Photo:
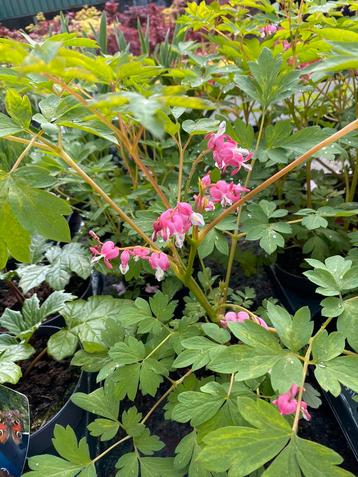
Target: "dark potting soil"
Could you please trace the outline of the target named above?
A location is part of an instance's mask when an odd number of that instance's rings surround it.
[[[46,353],[40,358],[26,376],[26,371],[40,352],[46,348],[48,337],[35,336],[31,339],[30,343],[36,350],[36,354],[29,360],[22,362],[21,367],[23,376],[19,383],[14,388],[28,397],[30,405],[31,427],[31,432],[38,430],[52,418],[62,407],[69,398],[73,391],[78,381],[80,374],[80,369],[75,367],[70,366],[70,359],[64,360],[60,362],[54,360]]]
[[[0,283],[0,317],[6,308],[10,308],[16,310],[21,310],[22,300],[24,298],[29,298],[36,293],[41,303],[46,300],[46,299],[53,291],[47,283],[43,283],[38,287],[29,290],[26,294],[22,294],[21,290],[18,286],[18,281],[12,280],[13,286],[4,281]],[[89,286],[89,281],[73,276],[68,284],[65,288],[65,291],[69,292],[78,297],[82,297],[86,292]]]

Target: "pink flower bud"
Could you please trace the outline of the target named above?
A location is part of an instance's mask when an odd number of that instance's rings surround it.
[[[122,274],[126,274],[128,272],[129,268],[129,263],[131,255],[129,251],[128,250],[124,250],[121,254],[120,259],[120,267],[119,267]]]
[[[211,185],[211,180],[210,173],[207,173],[201,180],[201,185],[203,189],[205,189]]]
[[[91,262],[97,262],[103,258],[105,266],[109,269],[113,268],[112,263],[111,265],[110,260],[117,258],[119,254],[119,250],[112,241],[105,241],[101,246],[99,245],[95,247],[90,247],[90,251],[94,256]]]
[[[155,275],[158,281],[161,281],[164,277],[164,272],[168,270],[170,267],[170,263],[168,257],[165,253],[161,252],[153,252],[151,256],[149,258],[149,263],[152,269],[155,270]]]
[[[279,28],[275,25],[273,24],[269,24],[264,26],[260,29],[261,33],[261,37],[263,38],[267,36],[273,35],[278,29]]]
[[[224,172],[229,165],[234,168],[232,175],[234,175],[243,167],[250,170],[252,168],[246,163],[252,158],[253,154],[246,149],[240,148],[236,142],[228,135],[224,134],[224,130],[219,129],[218,133],[211,133],[206,136],[208,143],[208,148],[212,150],[216,166]]]
[[[181,248],[185,239],[185,235],[191,227],[191,217],[193,213],[192,207],[189,203],[183,202],[179,202],[175,208],[171,208],[162,213],[158,219],[153,223],[153,233],[152,237],[154,241],[159,237],[166,241],[171,237],[174,237],[177,247]]]
[[[215,204],[211,201],[210,201],[208,197],[200,195],[194,195],[195,207],[197,210],[202,211],[211,211],[215,210]]]
[[[229,206],[241,199],[241,193],[250,190],[238,184],[236,186],[233,182],[228,183],[223,180],[220,180],[215,184],[210,187],[210,195],[214,203],[221,203],[222,207]]]
[[[144,247],[139,246],[135,246],[130,252],[133,256],[134,257],[134,261],[139,261],[137,260],[142,259],[146,260],[149,258],[150,250]]]
[[[234,312],[227,312],[225,315],[223,320],[220,320],[220,322],[224,328],[227,328],[229,322],[237,322],[237,314]]]
[[[241,311],[236,313],[231,311],[225,314],[224,319],[220,321],[223,327],[227,327],[229,322],[242,323],[247,320],[250,320],[250,314],[245,311]],[[266,329],[268,329],[268,327],[266,323],[262,318],[256,317],[254,319],[255,322]]]
[[[295,398],[297,393],[299,389],[297,385],[293,384],[287,392],[280,395],[272,402],[278,409],[281,415],[295,414],[299,402]],[[301,411],[303,416],[306,420],[310,420],[311,416],[307,410],[307,403],[301,400]]]
[[[91,230],[88,232],[91,237],[95,240],[100,243],[100,240],[97,234],[92,230]]]

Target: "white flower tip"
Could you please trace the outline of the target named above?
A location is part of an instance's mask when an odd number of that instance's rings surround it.
[[[161,268],[157,268],[155,274],[155,278],[156,276],[157,281],[162,281],[164,277],[164,272]]]
[[[127,264],[124,268],[121,264],[119,267],[122,274],[124,275],[128,272],[129,268],[129,267]]]
[[[184,239],[185,239],[185,235],[177,234],[175,236],[175,244],[178,248],[182,248],[183,247]]]
[[[223,121],[219,124],[219,126],[217,134],[219,135],[223,135],[225,133],[226,129],[226,123],[227,122]]]
[[[96,255],[98,256],[94,256],[91,260],[91,263],[96,263],[100,261],[100,260],[104,258],[104,255]]]
[[[204,226],[205,224],[204,218],[203,218],[202,214],[195,212],[193,212],[191,216],[191,221],[192,225],[197,226]]]

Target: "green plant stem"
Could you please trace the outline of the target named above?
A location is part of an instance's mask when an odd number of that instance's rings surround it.
[[[353,121],[343,128],[329,137],[319,143],[310,149],[305,153],[262,183],[254,189],[246,194],[237,202],[225,210],[201,231],[198,238],[198,242],[201,243],[210,230],[211,230],[226,217],[234,212],[242,205],[276,182],[281,178],[303,163],[313,155],[324,147],[325,147],[340,139],[351,132],[358,128],[358,119]]]
[[[231,394],[234,383],[235,377],[235,373],[232,373],[230,377],[230,379],[228,391],[226,397],[227,401],[229,399]]]
[[[197,251],[197,244],[196,242],[198,234],[198,226],[193,226],[192,237],[189,254],[187,266],[186,265],[185,280],[187,280],[192,274],[193,270],[193,266]]]
[[[195,172],[196,168],[201,161],[202,161],[206,154],[208,154],[209,150],[210,149],[205,149],[207,150],[202,151],[194,161],[192,164],[191,169],[188,176],[184,193],[184,197],[186,200],[187,194],[188,196],[190,186],[191,184],[192,178]]]
[[[181,202],[181,192],[182,188],[183,172],[184,164],[185,152],[187,148],[190,141],[190,136],[184,147],[182,145],[180,133],[178,133],[178,137],[177,144],[179,151],[179,165],[177,191],[177,202]]]
[[[189,376],[191,375],[193,371],[191,369],[185,373],[182,377],[175,381],[174,382],[170,387],[153,406],[144,417],[141,421],[143,425],[149,418],[164,399],[179,385]]]
[[[343,350],[342,354],[349,356],[356,356],[357,358],[358,354],[358,353],[353,352],[349,350]]]
[[[297,399],[297,404],[296,411],[292,428],[293,433],[297,433],[299,420],[301,409],[302,398],[304,389],[304,385],[308,369],[309,364],[314,364],[310,359],[313,343],[315,339],[329,324],[333,320],[332,316],[325,321],[317,332],[314,336],[310,338],[307,349],[305,354],[303,367],[302,372],[302,380]],[[340,299],[342,302],[342,296],[340,293]]]
[[[311,171],[311,164],[312,160],[308,160],[306,164],[306,204],[307,208],[312,208],[312,195],[311,182],[312,178]]]
[[[150,358],[154,353],[164,345],[173,334],[174,333],[169,333],[152,351],[145,357],[143,361]]]
[[[19,156],[14,164],[11,169],[10,172],[11,173],[15,172],[15,171],[19,166],[30,150],[36,143],[36,141],[42,133],[42,132],[35,136],[30,140],[25,148]]]
[[[355,201],[354,200],[355,194],[357,189],[358,181],[358,152],[356,157],[354,169],[351,183],[349,197],[349,202]]]
[[[59,79],[50,75],[46,75],[50,80],[59,85],[62,89],[70,94],[75,98],[87,109],[91,112],[114,133],[119,143],[123,143],[132,159],[142,172],[162,201],[165,207],[169,208],[169,203],[163,192],[161,190],[152,173],[145,165],[139,157],[136,145],[133,146],[126,136],[122,131],[121,131],[97,109],[91,105],[75,90]]]
[[[8,140],[8,141],[17,143],[26,144],[28,145],[30,142],[30,140],[25,138],[18,137],[11,135],[9,135],[2,138],[3,139]],[[45,145],[45,144],[37,142],[33,142],[33,147],[37,147],[38,148],[49,152],[53,152],[53,148]]]
[[[343,170],[343,175],[345,182],[345,201],[348,202],[349,202],[350,192],[349,173],[348,170],[345,166]]]
[[[167,390],[156,402],[140,422],[142,425],[146,422],[161,403],[169,394],[191,374],[193,373],[191,369],[186,373],[182,377],[175,381],[173,383]],[[91,464],[95,464],[97,462],[123,442],[132,439],[132,436],[127,435],[115,443],[107,449],[100,454],[95,457],[91,462]]]
[[[292,431],[297,434],[299,420],[301,411],[301,406],[303,393],[304,389],[304,385],[307,373],[312,349],[313,341],[314,338],[311,338],[304,358],[304,361],[302,373],[302,380],[297,399],[297,405],[294,420],[292,427]]]
[[[222,302],[226,303],[229,288],[231,275],[235,257],[237,247],[239,238],[239,229],[241,217],[241,206],[238,210],[238,214],[235,227],[235,233],[232,238],[229,255],[227,263],[225,280],[224,285],[224,293],[222,298]],[[262,115],[258,135],[254,152],[255,156],[251,164],[251,170],[249,170],[245,181],[244,186],[247,187],[250,181],[255,164],[257,159],[256,155],[262,138],[263,130],[266,114],[265,108],[262,113]]]
[[[190,248],[189,254],[188,261],[185,274],[185,281],[189,280],[188,279],[192,274],[194,261],[196,256],[197,250],[197,246],[195,241],[192,241]]]
[[[96,192],[100,195],[107,204],[113,209],[114,209],[121,219],[125,222],[149,245],[156,250],[158,250],[157,246],[141,229],[104,191],[67,153],[63,150],[57,149],[58,154],[64,161],[67,165],[77,172],[82,179]]]
[[[109,453],[119,445],[124,442],[131,439],[132,437],[128,435],[116,442],[104,451],[95,457],[91,462],[91,464],[95,464],[106,455]]]
[[[218,318],[215,313],[212,307],[208,301],[206,296],[195,280],[191,275],[185,281],[185,277],[177,277],[186,285],[196,298],[201,306],[204,308],[207,314],[212,322],[218,322]]]

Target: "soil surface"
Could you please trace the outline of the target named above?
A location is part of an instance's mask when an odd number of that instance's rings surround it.
[[[28,397],[30,405],[30,414],[31,418],[30,427],[31,432],[38,430],[52,418],[61,408],[70,397],[78,381],[81,369],[70,366],[70,359],[64,360],[60,362],[54,360],[45,353],[26,375],[27,370],[39,353],[46,348],[48,337],[38,336],[35,335],[29,343],[38,351],[31,359],[24,361],[21,365],[23,377],[20,381],[14,388]]]
[[[24,299],[29,298],[36,293],[41,303],[46,300],[46,299],[53,291],[47,283],[43,283],[38,287],[29,290],[26,294],[22,294],[21,290],[18,286],[18,282],[14,279],[11,284],[2,280],[0,283],[0,317],[6,308],[10,308],[16,310],[21,310],[22,303]],[[69,292],[78,297],[86,296],[89,284],[89,281],[76,277],[72,277],[69,283],[65,288],[65,292]]]
[[[22,293],[20,289],[16,280],[12,280],[12,282],[0,282],[0,316],[6,308],[11,308],[17,310],[21,310],[21,305],[24,299],[29,298],[35,293],[36,293],[41,303],[52,293],[52,289],[45,283],[38,287],[34,288],[30,290],[25,294]]]

